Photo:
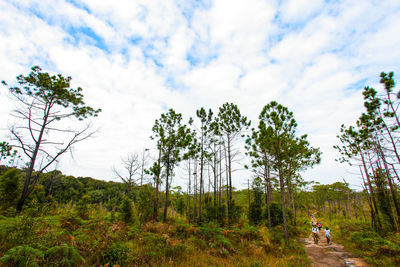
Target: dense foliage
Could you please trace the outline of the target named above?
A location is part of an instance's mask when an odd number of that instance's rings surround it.
[[[170,109],[156,120],[152,129],[155,154],[150,157],[146,148],[142,154],[132,153],[122,160],[127,176],[115,168],[114,172],[122,182],[102,181],[87,177],[68,176],[57,170],[49,171],[41,167],[35,170],[35,158],[30,152],[35,149],[42,151],[40,140],[32,134],[33,144],[29,149],[21,139],[15,144],[0,142],[1,161],[0,170],[0,266],[76,266],[93,265],[208,266],[212,265],[255,266],[308,266],[309,262],[300,243],[295,241],[301,235],[309,235],[310,215],[316,215],[323,224],[331,226],[333,239],[341,242],[351,251],[376,264],[400,265],[399,213],[399,177],[397,172],[400,162],[397,151],[399,123],[397,116],[398,97],[392,101],[394,84],[393,74],[381,73],[381,82],[385,88],[385,94],[380,95],[372,88],[366,87],[363,94],[366,110],[354,126],[342,126],[340,140],[342,144],[336,147],[342,155],[340,160],[359,166],[363,181],[363,191],[353,190],[346,181],[323,185],[316,182],[307,182],[302,179],[301,172],[321,162],[321,152],[309,143],[306,135],[298,136],[293,112],[273,100],[262,109],[257,126],[246,132],[251,124],[234,103],[224,103],[215,117],[212,110],[199,109],[196,113],[197,120],[191,118],[185,123],[182,114]],[[60,105],[61,111],[72,108],[66,115],[82,119],[100,112],[84,105],[80,88],[74,89],[69,88],[70,77],[51,76],[34,67],[30,76],[19,76],[18,81],[25,88],[9,87],[17,96],[32,97],[41,104]],[[232,174],[236,168],[243,168],[242,148],[245,148],[250,164],[244,167],[252,171],[251,180],[246,177],[248,189],[237,190],[233,184]],[[173,178],[178,175],[187,180],[187,187],[173,186]],[[48,111],[48,119],[58,121],[60,112],[53,113]],[[21,151],[29,157],[25,164],[19,164]],[[67,150],[61,150],[61,154],[47,158],[51,164]],[[18,133],[12,132],[18,140]]]

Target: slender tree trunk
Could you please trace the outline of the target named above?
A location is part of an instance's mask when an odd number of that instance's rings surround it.
[[[232,214],[232,177],[231,158],[231,142],[229,134],[228,135],[228,142],[227,146],[228,150],[228,166],[229,184],[229,199],[228,203],[229,203],[228,209],[229,221],[231,224]]]
[[[389,163],[387,164],[391,165],[393,171],[398,181],[400,182],[400,179],[398,174],[394,166],[394,164]]]
[[[365,189],[367,195],[368,203],[370,207],[371,217],[371,224],[373,229],[375,229],[375,232],[378,232],[380,228],[379,224],[378,224],[376,216],[373,205],[373,197],[371,192],[371,196],[369,192],[368,193],[367,185],[365,181],[363,173],[360,166],[360,171],[363,181]]]
[[[296,225],[296,210],[295,199],[294,192],[292,192],[292,201],[293,217],[294,217],[293,220],[294,225]]]
[[[35,142],[35,147],[31,157],[30,158],[30,162],[29,167],[26,174],[23,190],[21,196],[17,205],[17,211],[19,214],[22,210],[23,205],[35,186],[40,174],[36,175],[32,184],[32,186],[31,184],[31,180],[34,169],[34,167],[36,160],[41,144],[43,136],[46,126],[50,110],[52,103],[48,103],[45,107],[44,112],[44,118],[43,123],[40,130],[39,135],[36,141]],[[31,189],[29,188],[30,186],[31,185]]]
[[[266,153],[264,153],[264,175],[265,193],[265,200],[266,204],[268,221],[268,226],[270,230],[272,226],[270,208],[271,201],[270,194],[271,196],[270,179],[270,171],[267,158]]]
[[[203,175],[204,163],[204,134],[202,129],[201,138],[201,147],[200,166],[200,185],[199,204],[199,210],[198,214],[199,214],[198,220],[198,224],[200,225],[202,221],[202,202],[204,191],[203,183],[204,183]],[[203,129],[203,124],[201,128]]]
[[[197,174],[197,160],[195,160],[194,163],[194,215],[193,213],[194,218],[193,218],[195,222],[197,219],[197,193],[198,189]]]
[[[228,219],[229,219],[230,210],[229,193],[229,170],[228,163],[227,150],[225,145],[224,144],[225,159],[226,175],[226,199],[227,203]]]
[[[383,153],[382,149],[380,145],[379,140],[377,140],[378,142],[378,155],[379,153],[383,162],[386,173],[387,178],[393,201],[395,208],[397,216],[397,221],[399,224],[400,220],[400,209],[399,204],[397,199],[395,190],[391,179],[390,172],[386,163],[385,157]],[[397,226],[396,228],[398,228]]]
[[[191,210],[190,207],[190,203],[191,187],[191,166],[190,157],[188,161],[189,163],[189,182],[188,189],[187,206],[187,214],[190,221],[191,212],[189,211]]]
[[[371,197],[376,216],[377,221],[377,225],[378,225],[380,229],[381,225],[379,217],[379,214],[377,206],[375,199],[375,195],[370,179],[366,165],[363,154],[360,149],[360,154],[362,161],[364,169],[365,175],[367,179],[369,190],[371,193]]]
[[[169,198],[169,184],[170,168],[170,163],[168,159],[167,163],[166,176],[166,184],[165,201],[164,208],[163,221],[166,222],[167,220],[167,214]]]
[[[248,208],[250,211],[251,198],[250,191],[249,178],[248,180]]]
[[[154,203],[153,210],[153,221],[156,220],[158,220],[158,204],[159,186],[160,182],[161,168],[160,169],[161,163],[161,147],[159,151],[158,166],[158,172],[155,178],[156,179],[155,184],[156,182],[156,187]]]
[[[222,205],[222,147],[220,144],[219,155],[220,153],[219,158],[220,158],[219,163],[219,172],[220,170],[219,177],[219,195],[218,200],[219,198],[218,207],[218,216],[220,220],[222,216],[222,214],[220,214]]]
[[[350,201],[350,190],[348,190],[347,195],[347,213],[350,219],[352,218],[351,206]]]
[[[282,213],[284,228],[284,234],[286,244],[288,241],[288,231],[286,214],[285,195],[285,187],[283,174],[280,165],[282,164],[279,164],[279,171],[278,169],[279,175],[280,184],[281,196],[281,200],[282,204],[281,205],[282,209]]]
[[[217,178],[218,173],[217,166],[217,157],[216,153],[217,153],[216,149],[216,145],[214,143],[214,152],[215,152],[213,156],[214,156],[213,168],[214,170],[214,207],[216,210],[217,204],[217,193],[218,189]]]

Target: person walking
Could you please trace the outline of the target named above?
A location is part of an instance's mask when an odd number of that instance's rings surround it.
[[[325,234],[327,241],[328,246],[330,244],[331,236],[329,227],[326,227],[325,230]]]
[[[314,241],[315,244],[318,244],[319,237],[318,232],[319,232],[318,228],[316,224],[312,224],[312,234]]]

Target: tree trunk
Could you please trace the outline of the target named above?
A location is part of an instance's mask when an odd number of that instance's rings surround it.
[[[155,178],[156,179],[155,184],[156,182],[156,188],[154,201],[153,212],[153,221],[156,220],[158,220],[158,202],[159,186],[161,170],[161,147],[159,151],[158,166],[158,172]]]
[[[229,172],[228,163],[227,150],[225,145],[224,144],[225,159],[226,175],[226,200],[227,204],[228,218],[229,219],[230,210],[229,193]]]
[[[264,163],[264,175],[265,193],[265,198],[267,211],[268,221],[268,226],[270,230],[272,226],[270,208],[271,201],[270,194],[271,196],[270,179],[270,171],[267,160],[266,161],[266,156],[264,153],[264,159],[265,157]]]
[[[191,187],[191,168],[190,157],[188,161],[189,163],[189,182],[188,187],[187,204],[187,211],[186,213],[190,221],[190,214],[191,216],[190,209],[190,203]]]
[[[369,190],[371,193],[371,198],[375,211],[377,223],[380,229],[381,227],[381,222],[380,224],[379,214],[377,206],[375,199],[375,194],[371,184],[370,178],[367,169],[363,154],[360,150],[360,153],[364,169],[365,174],[367,179]]]
[[[217,204],[217,192],[218,188],[217,179],[218,172],[217,165],[217,158],[216,153],[217,153],[216,149],[216,145],[214,143],[214,160],[213,164],[214,174],[214,207],[216,210]]]
[[[228,146],[227,144],[228,152],[228,166],[229,184],[229,199],[228,204],[229,202],[228,209],[228,213],[229,221],[231,224],[232,214],[232,183],[231,166],[231,142],[229,134],[228,135]]]
[[[198,210],[199,215],[198,219],[198,223],[200,226],[202,219],[202,202],[204,190],[203,186],[204,180],[203,182],[203,177],[204,159],[204,134],[202,129],[201,138],[201,142],[200,168],[200,185],[199,204],[199,212]],[[203,124],[201,128],[203,129]]]
[[[378,152],[380,155],[382,159],[386,173],[387,178],[389,186],[394,204],[397,216],[397,222],[400,223],[400,209],[396,194],[392,181],[388,167],[382,150],[378,139],[378,144],[379,148]],[[397,226],[396,228],[398,228]]]
[[[285,195],[285,189],[283,173],[282,172],[281,167],[279,167],[279,176],[280,184],[281,196],[281,200],[282,204],[281,205],[282,211],[282,215],[284,226],[284,233],[285,241],[287,244],[288,240],[288,231],[286,214]],[[280,163],[279,165],[281,165]]]
[[[373,204],[373,197],[371,192],[371,195],[370,195],[367,189],[367,187],[362,170],[360,165],[360,171],[363,181],[365,189],[365,190],[367,194],[368,203],[370,207],[371,217],[371,224],[373,229],[375,229],[375,232],[379,232],[380,227],[377,221],[376,215],[374,211]]]
[[[30,158],[30,164],[26,174],[26,178],[25,178],[23,190],[21,196],[21,197],[17,205],[17,212],[20,213],[25,202],[28,197],[36,184],[39,174],[37,175],[37,179],[35,179],[30,189],[32,174],[33,174],[35,162],[39,151],[43,136],[46,126],[50,110],[50,107],[53,105],[50,103],[51,104],[46,104],[45,110],[44,114],[45,112],[43,123],[41,127],[37,141],[35,141],[35,147],[32,155]]]
[[[195,222],[197,219],[197,193],[198,189],[197,174],[197,160],[195,160],[194,163],[194,211],[193,218]]]

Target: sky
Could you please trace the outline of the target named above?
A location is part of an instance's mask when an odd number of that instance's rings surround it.
[[[400,0],[325,1],[321,0],[249,0],[245,1],[227,0],[208,1],[172,0],[118,0],[114,1],[92,0],[79,1],[75,0],[0,0],[0,79],[12,83],[19,74],[29,74],[31,66],[38,65],[45,71],[72,77],[72,87],[82,86],[86,104],[103,110],[98,118],[93,119],[93,126],[99,130],[93,138],[77,144],[73,151],[73,157],[69,154],[64,155],[58,167],[64,174],[118,181],[112,169],[120,166],[121,158],[132,152],[154,147],[154,142],[149,139],[154,121],[170,108],[183,114],[185,120],[195,116],[196,110],[202,107],[216,111],[224,102],[233,102],[256,125],[258,116],[264,106],[274,100],[286,106],[293,112],[298,124],[298,134],[308,134],[309,143],[323,152],[321,164],[301,174],[304,178],[326,184],[346,179],[355,189],[361,183],[357,171],[334,161],[340,156],[332,147],[338,143],[337,137],[342,123],[349,125],[355,122],[363,110],[361,91],[368,85],[380,90],[379,75],[381,71],[400,73]],[[8,140],[8,128],[12,122],[9,115],[15,104],[10,98],[6,87],[0,87],[0,139]],[[233,185],[241,189],[251,176],[250,172],[243,171],[235,174]],[[185,184],[183,177],[175,177],[174,184]]]

